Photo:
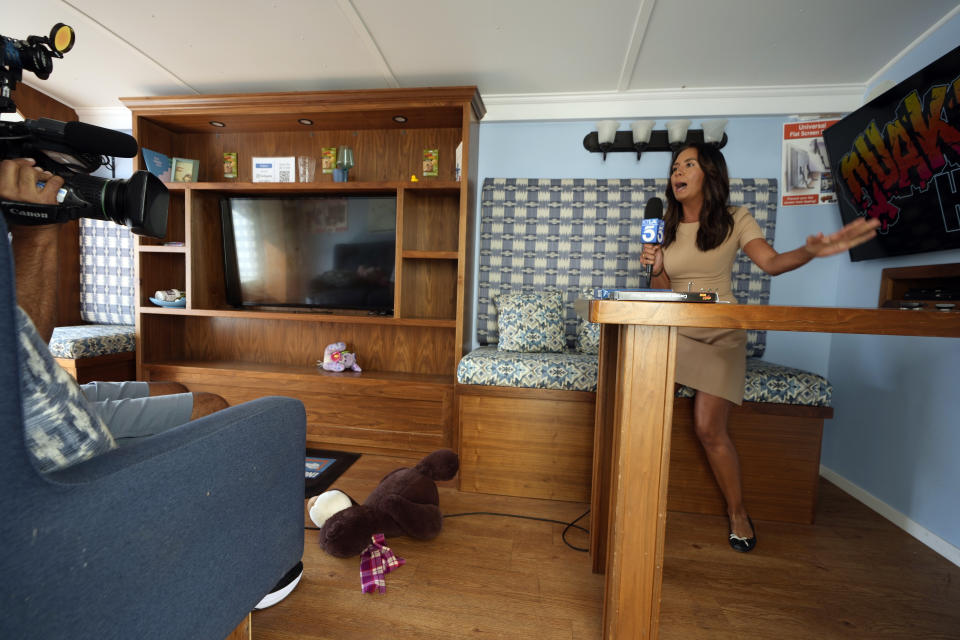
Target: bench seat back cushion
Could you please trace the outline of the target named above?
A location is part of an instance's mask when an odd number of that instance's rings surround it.
[[[667,179],[550,179],[486,178],[483,185],[479,244],[477,338],[480,345],[496,344],[499,338],[496,300],[500,294],[560,291],[564,303],[563,326],[566,346],[575,347],[579,321],[573,305],[585,289],[640,286],[640,230],[645,204],[651,197],[664,197]],[[776,179],[731,179],[730,205],[747,207],[760,225],[768,241],[773,243],[777,198]],[[733,293],[742,304],[764,304],[768,303],[770,279],[741,252],[733,268]],[[748,357],[762,357],[765,346],[765,333],[752,331],[748,333]]]
[[[462,384],[583,391],[596,392],[598,364],[597,356],[569,350],[562,353],[522,353],[498,350],[495,346],[484,346],[476,349],[460,360],[457,371],[457,382]],[[744,401],[827,407],[831,404],[832,387],[825,377],[795,368],[771,363],[755,358],[747,358]],[[681,386],[677,395],[681,397],[693,397],[694,390]]]
[[[128,352],[135,350],[135,327],[131,325],[79,325],[75,326],[56,327],[49,343],[50,352],[54,357],[75,359],[92,357],[109,354]]]
[[[135,292],[133,250],[133,236],[128,228],[108,221],[82,218],[80,222],[80,259],[81,317],[84,322],[119,325],[133,325],[135,321]]]

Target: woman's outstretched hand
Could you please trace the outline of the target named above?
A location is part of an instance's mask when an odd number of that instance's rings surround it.
[[[873,218],[859,218],[846,225],[836,232],[825,236],[822,232],[815,235],[808,236],[804,247],[809,254],[814,257],[826,257],[849,250],[868,241],[876,236],[876,230],[880,225],[880,220]]]

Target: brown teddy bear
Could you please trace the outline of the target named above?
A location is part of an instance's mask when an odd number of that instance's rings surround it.
[[[458,455],[447,448],[428,453],[415,467],[396,469],[384,477],[363,504],[358,504],[343,492],[332,490],[311,498],[308,504],[311,519],[320,529],[320,545],[328,554],[344,558],[359,555],[370,542],[373,534],[382,533],[387,538],[405,536],[425,540],[434,539],[441,531],[443,518],[439,508],[439,496],[436,481],[452,480],[459,468]]]

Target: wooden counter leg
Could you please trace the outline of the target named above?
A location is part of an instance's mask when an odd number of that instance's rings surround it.
[[[658,638],[658,632],[667,496],[677,330],[672,327],[626,325],[618,328],[616,380],[609,380],[609,363],[600,365],[608,385],[613,382],[613,408],[608,409],[610,389],[597,395],[604,398],[603,417],[612,414],[612,428],[609,436],[610,472],[605,591],[603,613],[603,639]],[[604,340],[610,335],[605,327]]]
[[[596,405],[591,495],[590,550],[593,573],[605,573],[609,533],[611,468],[617,393],[618,361],[621,325],[601,325],[601,333]]]

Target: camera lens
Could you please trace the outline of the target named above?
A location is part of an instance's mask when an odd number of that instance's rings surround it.
[[[63,204],[71,209],[71,216],[107,220],[130,227],[133,233],[162,239],[166,235],[169,192],[163,183],[155,176],[147,171],[138,171],[131,178],[111,180],[76,173],[65,176],[65,186],[69,193]]]
[[[21,63],[23,68],[34,73],[40,79],[47,79],[52,71],[52,61],[46,48],[39,44],[25,45],[21,50]]]

